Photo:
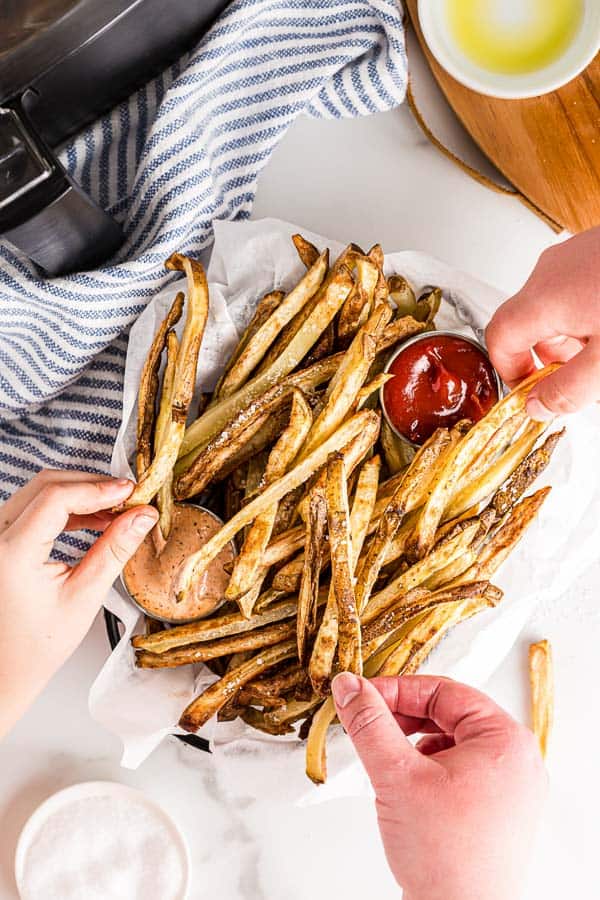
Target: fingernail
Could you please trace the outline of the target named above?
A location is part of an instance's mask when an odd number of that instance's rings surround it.
[[[549,421],[555,418],[555,414],[539,400],[534,397],[528,399],[526,406],[526,411],[530,418],[536,421],[543,422]]]
[[[337,707],[342,708],[346,707],[350,702],[358,696],[361,690],[361,681],[356,675],[349,673],[341,673],[334,678],[332,685],[332,693]]]
[[[158,512],[154,515],[147,513],[141,513],[134,518],[130,526],[133,531],[141,535],[146,535],[158,520]]]
[[[133,483],[130,479],[126,478],[121,478],[116,481],[116,484],[121,487],[129,486],[133,484]]]

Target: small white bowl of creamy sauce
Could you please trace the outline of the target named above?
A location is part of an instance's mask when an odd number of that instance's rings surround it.
[[[122,583],[129,596],[138,608],[152,618],[168,624],[182,624],[200,619],[209,615],[222,605],[236,551],[233,543],[228,544],[211,562],[195,590],[184,601],[178,601],[172,589],[173,576],[187,557],[200,549],[223,525],[222,520],[211,511],[201,506],[186,503],[175,505],[172,530],[161,554],[157,556],[152,536],[148,536],[123,571]]]

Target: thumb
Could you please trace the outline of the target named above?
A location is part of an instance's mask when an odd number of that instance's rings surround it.
[[[368,680],[349,673],[341,673],[335,677],[332,683],[332,692],[340,721],[352,742],[375,790],[387,787],[391,781],[398,787],[398,778],[429,764],[413,747],[401,729],[382,695]]]
[[[534,420],[547,421],[557,415],[573,413],[594,402],[600,400],[600,338],[591,338],[584,348],[565,364],[542,380],[530,392],[527,402],[527,412]]]
[[[73,568],[69,580],[69,589],[75,593],[85,593],[92,590],[94,596],[103,599],[124,566],[134,554],[146,536],[158,520],[158,513],[155,508],[148,506],[140,506],[127,511],[116,518],[90,549],[77,566]]]

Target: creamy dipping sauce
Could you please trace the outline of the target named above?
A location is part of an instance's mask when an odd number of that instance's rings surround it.
[[[228,544],[209,565],[195,592],[186,600],[177,603],[172,587],[173,576],[186,557],[200,549],[221,527],[221,521],[209,511],[185,504],[177,504],[174,511],[172,532],[163,551],[157,558],[152,535],[148,536],[124,569],[123,578],[127,590],[139,605],[151,616],[173,622],[183,622],[209,615],[221,604],[229,579],[234,553],[232,546]]]

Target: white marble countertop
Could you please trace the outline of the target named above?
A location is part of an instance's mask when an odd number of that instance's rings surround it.
[[[119,742],[89,718],[86,693],[109,650],[101,616],[83,644],[0,748],[0,900],[16,897],[12,868],[16,838],[29,814],[49,793],[80,780],[110,779],[139,787],[164,805],[186,832],[194,860],[193,900],[215,896],[225,900],[301,900],[339,895],[354,900],[368,896],[389,900],[401,894],[387,871],[370,802],[360,799],[337,801],[300,810],[253,803],[230,804],[219,794],[209,756],[168,739],[137,772],[121,770]],[[509,292],[524,280],[542,249],[557,238],[517,201],[493,193],[475,183],[430,147],[405,109],[363,120],[324,123],[301,118],[290,130],[261,178],[254,216],[276,216],[336,238],[370,244],[378,239],[387,250],[422,249]],[[593,896],[595,853],[600,840],[599,794],[594,757],[600,734],[593,687],[600,682],[600,620],[596,596],[600,575],[600,564],[586,574],[556,606],[540,610],[489,685],[489,692],[516,716],[527,717],[526,647],[530,640],[548,636],[554,643],[557,687],[556,726],[549,765],[552,785],[551,799],[526,896],[530,900]]]

